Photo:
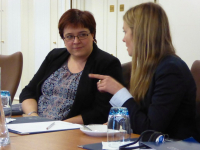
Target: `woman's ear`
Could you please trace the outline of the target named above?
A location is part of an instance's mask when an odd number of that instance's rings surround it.
[[[95,42],[94,35],[95,34],[91,34],[93,38],[94,43]]]
[[[91,34],[94,40],[94,34],[92,32]]]

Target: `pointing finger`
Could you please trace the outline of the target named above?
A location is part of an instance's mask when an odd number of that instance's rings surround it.
[[[93,74],[89,74],[90,79],[91,78],[94,78],[102,80],[106,78],[106,76],[105,75]]]

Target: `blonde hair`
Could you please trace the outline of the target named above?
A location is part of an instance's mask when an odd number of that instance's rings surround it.
[[[169,24],[167,16],[165,12],[158,4],[152,3],[144,3],[131,8],[123,15],[123,19],[132,30],[133,41],[132,66],[131,79],[130,88],[130,92],[134,97],[137,102],[141,101],[145,96],[152,80],[156,68],[161,60],[168,55],[175,55],[175,50],[173,46],[170,33]]]

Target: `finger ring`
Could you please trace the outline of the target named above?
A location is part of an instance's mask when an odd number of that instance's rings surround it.
[[[101,83],[101,80],[97,81],[100,83]]]

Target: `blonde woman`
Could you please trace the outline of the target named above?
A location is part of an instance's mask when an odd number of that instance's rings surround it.
[[[125,35],[122,41],[126,43],[128,54],[132,57],[132,68],[130,90],[125,89],[122,84],[121,84],[109,76],[94,74],[88,75],[92,78],[100,79],[102,81],[97,83],[98,90],[102,92],[108,92],[114,95],[113,96],[110,101],[110,105],[119,107],[120,106],[127,107],[129,112],[133,132],[139,134],[144,131],[150,129],[162,132],[168,134],[170,138],[179,139],[184,139],[191,136],[193,133],[195,122],[195,96],[196,88],[194,80],[189,69],[183,60],[180,59],[175,53],[171,38],[168,19],[164,10],[159,5],[152,3],[144,3],[129,9],[125,14],[123,18],[124,22],[123,28]]]

